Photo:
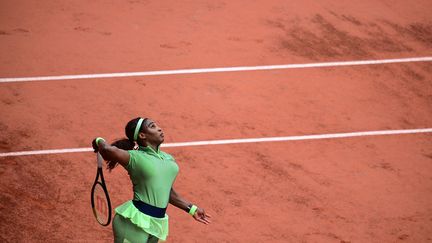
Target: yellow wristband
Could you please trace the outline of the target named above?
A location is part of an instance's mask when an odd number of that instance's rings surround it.
[[[99,142],[101,141],[105,141],[103,138],[99,137],[97,137],[96,140],[96,145],[99,146]]]
[[[189,214],[193,216],[197,210],[199,208],[195,205],[192,205],[191,210],[190,208]]]

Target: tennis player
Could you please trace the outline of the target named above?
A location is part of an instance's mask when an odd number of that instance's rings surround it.
[[[127,171],[132,182],[134,195],[133,199],[124,203],[115,209],[116,213],[113,220],[114,243],[133,242],[146,242],[153,243],[159,240],[166,240],[168,233],[168,216],[166,213],[166,209],[169,203],[189,213],[195,220],[204,224],[210,224],[210,216],[203,209],[191,203],[179,195],[173,188],[173,183],[178,173],[179,168],[173,157],[159,149],[164,140],[164,134],[162,130],[153,120],[146,118],[135,118],[127,123],[125,130],[127,139],[122,139],[115,142],[111,145],[107,144],[104,139],[99,137],[93,140],[92,145],[95,152],[99,152],[107,162],[107,166],[109,170],[113,169],[119,164],[123,166]],[[137,149],[135,145],[139,145]]]

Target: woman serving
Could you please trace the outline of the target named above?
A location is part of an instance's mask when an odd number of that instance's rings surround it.
[[[179,170],[178,166],[173,157],[159,149],[164,140],[164,135],[161,128],[152,120],[147,118],[135,118],[127,123],[125,130],[127,139],[118,140],[111,145],[107,144],[104,139],[99,137],[93,140],[92,145],[95,152],[99,152],[106,161],[108,169],[111,170],[120,164],[127,170],[133,185],[134,196],[133,200],[127,201],[115,209],[116,213],[113,220],[114,243],[133,242],[156,242],[160,239],[165,240],[168,234],[168,216],[166,213],[166,209],[169,203],[191,214],[195,220],[205,224],[209,224],[211,216],[205,213],[204,209],[200,208],[181,197],[172,186]],[[134,149],[136,144],[138,145],[138,149]]]

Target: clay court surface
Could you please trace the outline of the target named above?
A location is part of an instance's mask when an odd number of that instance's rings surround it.
[[[278,0],[256,1],[68,1],[4,0],[0,4],[0,78],[9,78],[225,67],[383,59],[432,56],[432,1],[423,0],[409,1],[284,1]],[[89,148],[93,137],[102,136],[111,141],[122,136],[126,122],[138,116],[152,117],[164,130],[166,143],[229,139],[260,138],[318,134],[432,128],[432,61],[374,65],[170,75],[0,83],[0,153],[71,148]],[[181,195],[200,206],[213,216],[213,224],[206,226],[195,222],[188,214],[169,206],[170,232],[167,242],[432,242],[432,133],[408,134],[259,143],[174,147],[162,149],[175,157],[181,169],[174,186]],[[89,152],[0,157],[0,242],[112,242],[112,229],[97,224],[90,207],[90,191],[96,172],[95,155]],[[111,173],[104,172],[113,205],[117,206],[132,197],[131,185],[125,170],[118,168]]]

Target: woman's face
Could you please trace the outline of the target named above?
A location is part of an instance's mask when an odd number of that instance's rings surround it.
[[[148,143],[159,145],[164,142],[164,134],[162,130],[154,121],[150,119],[146,119],[143,125],[144,125],[144,131],[146,138],[145,138]]]

